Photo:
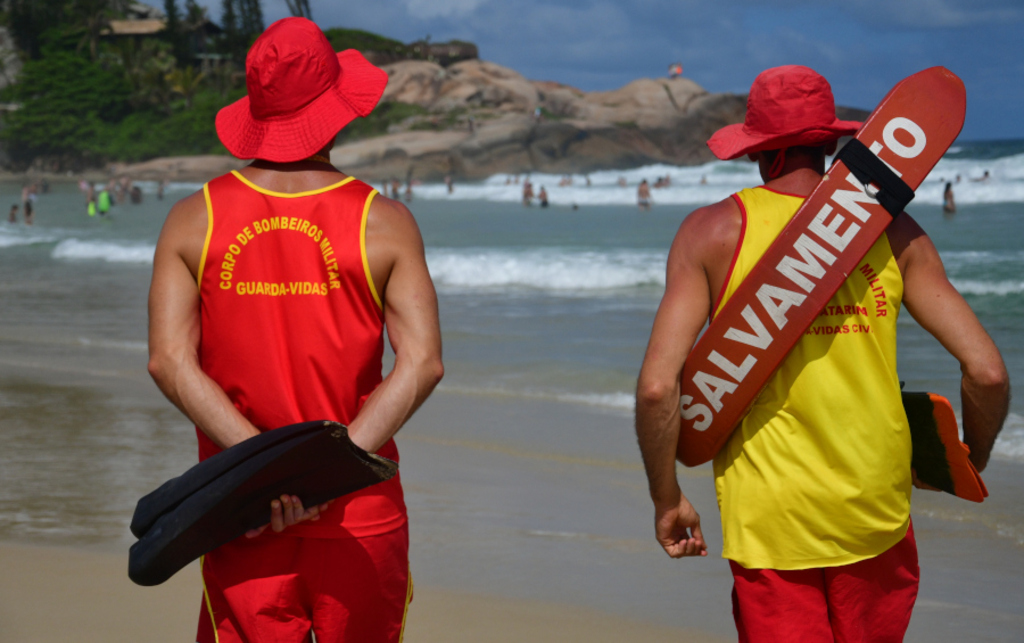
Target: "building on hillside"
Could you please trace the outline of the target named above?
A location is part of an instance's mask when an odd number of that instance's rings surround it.
[[[113,39],[132,38],[138,41],[159,36],[166,29],[166,16],[162,11],[141,2],[134,2],[127,8],[124,19],[109,21],[109,28],[102,34],[106,37]],[[208,60],[220,57],[212,52],[211,40],[223,33],[223,29],[206,17],[204,12],[202,20],[196,23],[182,22],[182,29],[188,39],[188,50],[192,52],[197,62],[201,61],[205,64]]]

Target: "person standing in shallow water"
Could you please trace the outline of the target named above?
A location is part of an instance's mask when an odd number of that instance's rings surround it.
[[[646,179],[643,179],[639,185],[637,191],[637,201],[639,209],[643,211],[649,210],[651,205],[651,198],[650,187]]]
[[[352,441],[362,449],[398,461],[394,435],[427,397],[443,375],[436,295],[427,269],[421,236],[409,209],[335,169],[327,158],[338,132],[352,120],[371,113],[387,85],[387,75],[354,50],[335,53],[320,28],[305,18],[288,18],[272,24],[254,43],[246,62],[247,96],[217,113],[216,130],[233,156],[257,160],[241,170],[216,178],[172,208],[157,243],[150,294],[149,371],[161,390],[195,424],[201,460],[282,424],[325,419],[346,424]],[[284,642],[389,643],[400,641],[412,588],[408,557],[408,521],[399,476],[320,506],[306,507],[298,496],[285,495],[270,504],[271,523],[208,553],[200,563],[204,589],[196,641],[200,643]],[[382,379],[384,327],[396,355],[394,369]]]
[[[946,182],[943,195],[943,212],[948,215],[955,214],[956,208],[953,190],[952,186],[952,182]]]
[[[959,293],[950,285],[935,247],[913,219],[903,212],[892,223],[828,304],[842,310],[851,309],[868,333],[804,335],[783,362],[714,460],[715,483],[723,524],[723,557],[729,560],[734,580],[732,610],[741,642],[838,641],[853,643],[895,643],[903,639],[918,592],[919,568],[910,512],[912,482],[910,437],[896,370],[896,319],[902,306],[960,362],[964,436],[974,466],[983,470],[1008,409],[1009,379],[999,351]],[[681,417],[680,378],[685,360],[707,320],[718,313],[819,182],[839,137],[855,134],[861,124],[837,119],[831,89],[823,77],[806,67],[789,66],[766,70],[755,80],[748,98],[746,122],[720,129],[707,144],[722,161],[747,156],[758,165],[764,184],[693,212],[681,224],[668,256],[666,286],[637,383],[636,428],[655,511],[655,537],[671,558],[708,555],[699,514],[680,489],[675,469]],[[821,328],[837,322],[822,314],[815,323]],[[875,291],[884,292],[884,300],[876,304]]]

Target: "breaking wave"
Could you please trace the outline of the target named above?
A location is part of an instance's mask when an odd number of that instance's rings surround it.
[[[155,245],[136,243],[124,243],[100,241],[86,241],[73,238],[59,242],[51,252],[51,257],[55,259],[76,261],[89,260],[100,260],[113,263],[152,263]]]

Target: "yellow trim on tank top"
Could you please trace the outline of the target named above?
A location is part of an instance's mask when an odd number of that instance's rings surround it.
[[[374,188],[369,194],[364,205],[360,227],[360,250],[366,279],[371,293],[374,300],[382,311],[383,309],[382,301],[375,286],[370,269],[366,248],[366,228],[370,206],[373,199],[378,193]]]
[[[217,626],[208,591],[203,573],[203,569],[205,564],[205,556],[200,556],[200,571],[203,590],[204,601],[208,611],[211,620],[211,624],[214,634],[215,643],[219,643],[219,634],[217,630]]]
[[[204,245],[197,273],[197,285],[201,290],[201,283],[213,230],[213,211],[211,197],[209,191],[209,185],[207,182],[203,187],[204,196],[207,209],[207,230],[205,238]]]
[[[355,180],[353,176],[349,176],[337,183],[321,188],[313,190],[296,193],[286,193],[273,191],[259,186],[250,181],[237,171],[233,170],[230,172],[245,185],[258,192],[265,195],[283,198],[296,198],[321,194],[333,190]]]

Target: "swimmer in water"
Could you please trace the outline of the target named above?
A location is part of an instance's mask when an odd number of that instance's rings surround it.
[[[956,208],[952,186],[952,182],[946,182],[943,195],[943,213],[952,214],[956,212]]]

